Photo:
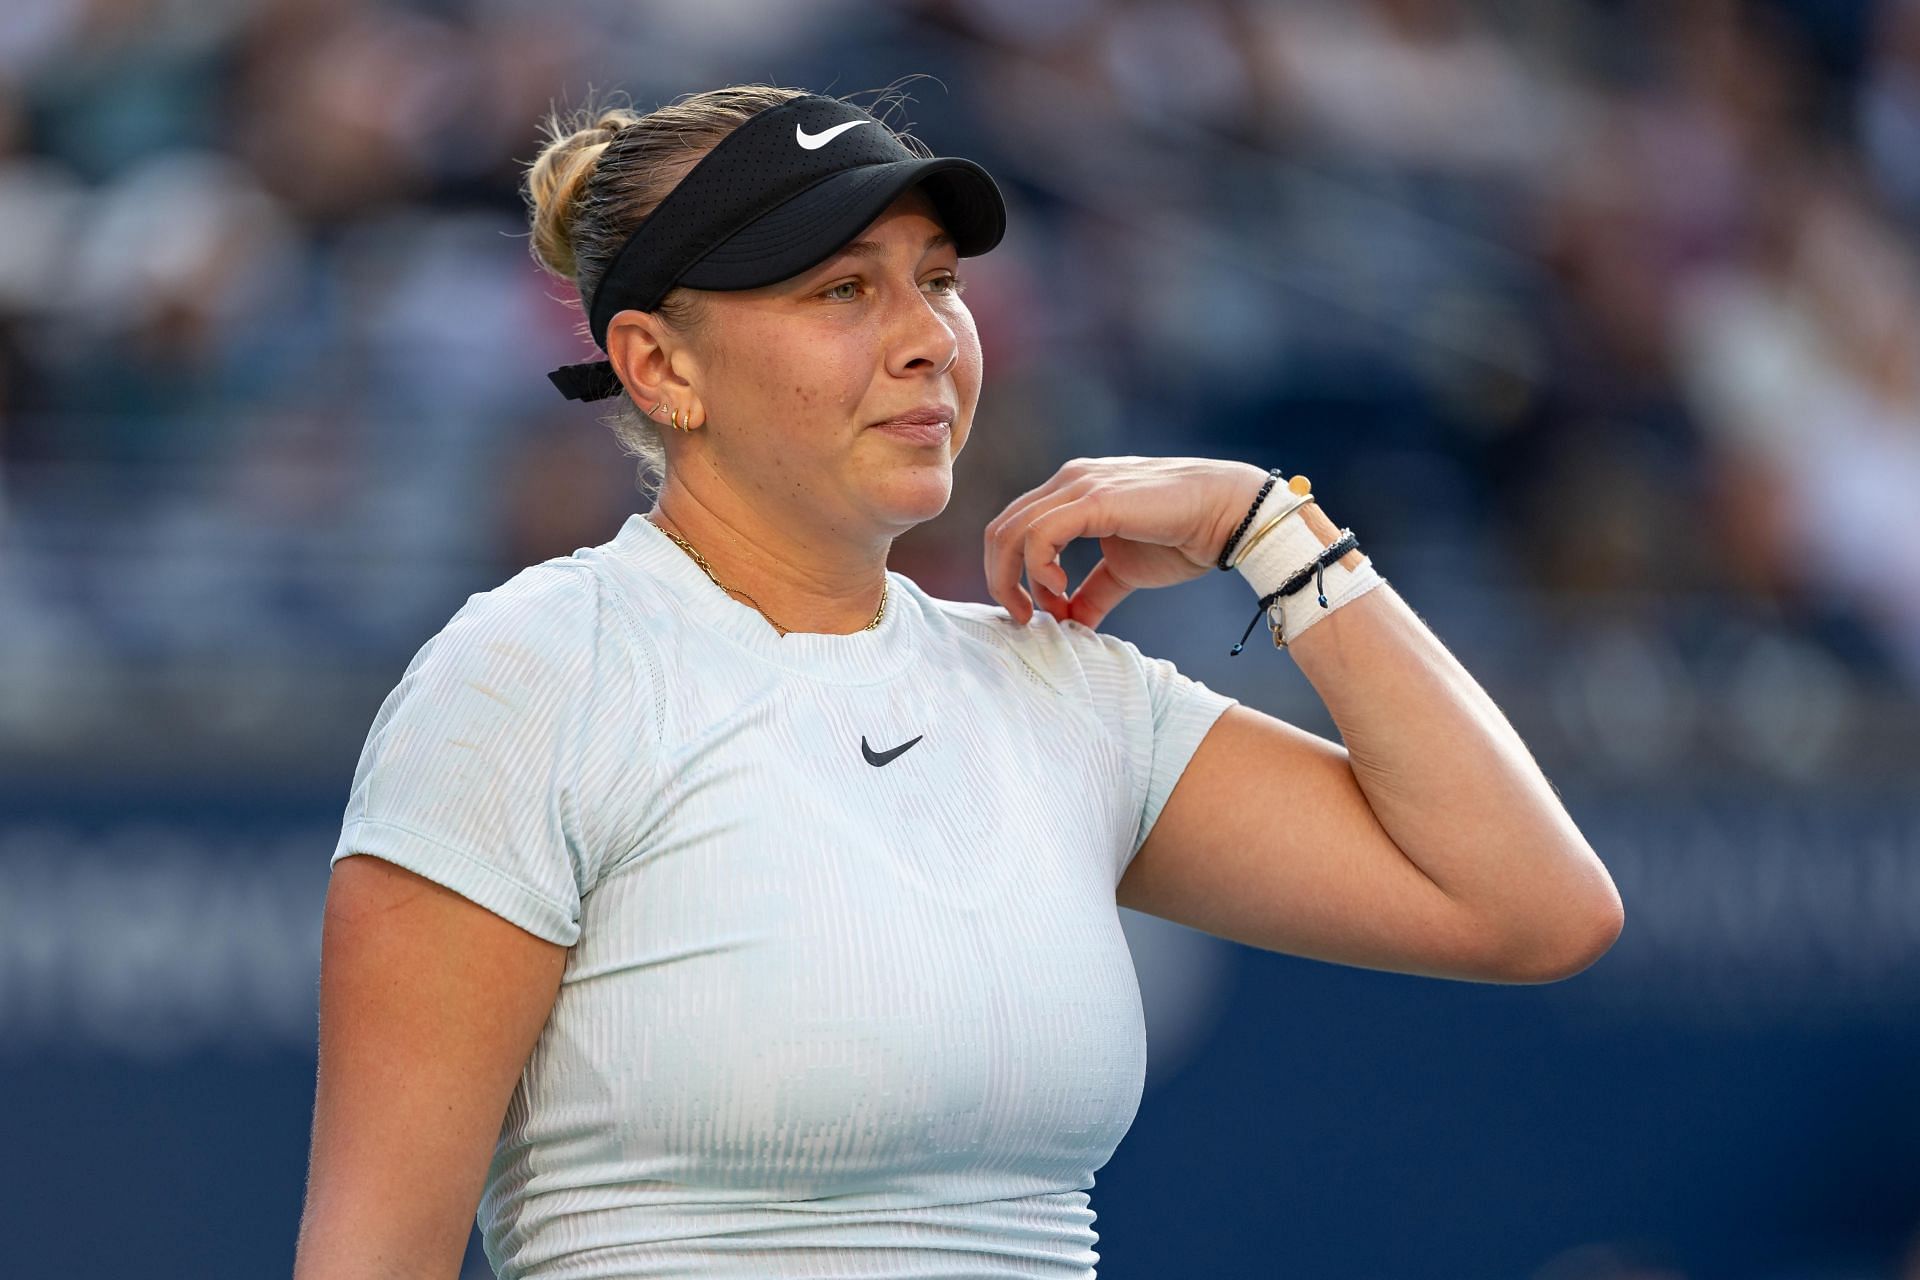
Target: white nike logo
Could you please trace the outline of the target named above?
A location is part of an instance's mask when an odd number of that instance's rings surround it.
[[[818,149],[843,132],[860,125],[873,122],[862,120],[846,122],[816,134],[810,135],[796,122],[796,140],[801,147],[807,149]]]

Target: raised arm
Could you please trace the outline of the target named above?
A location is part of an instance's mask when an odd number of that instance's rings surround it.
[[[319,1060],[309,1177],[295,1263],[294,1280],[455,1280],[492,1153],[513,1088],[553,1005],[568,952],[429,880],[376,857],[351,855],[335,864],[325,905],[320,995]]]
[[[1290,642],[1290,653],[1327,705],[1346,745],[1332,742],[1244,705],[1226,708],[1196,749],[1117,888],[1118,903],[1248,944],[1363,967],[1495,982],[1545,982],[1572,975],[1606,952],[1621,930],[1624,913],[1614,884],[1511,725],[1479,685],[1389,585],[1376,585],[1314,622]],[[1038,604],[1056,617],[1094,627],[1131,591],[1183,582],[1210,570],[1266,481],[1266,473],[1242,463],[1208,459],[1127,457],[1073,460],[986,526],[988,588],[1023,625]],[[1058,558],[1061,548],[1080,536],[1100,539],[1103,557],[1072,590]],[[1321,548],[1335,543],[1338,529],[1311,501],[1299,509]],[[1356,549],[1341,560],[1351,570],[1363,560]]]
[[[1346,745],[1329,741],[1246,706],[1229,707],[1197,749],[1117,891],[1119,903],[1255,946],[1365,967],[1487,982],[1534,983],[1563,979],[1591,965],[1616,940],[1624,918],[1617,890],[1514,729],[1484,690],[1388,584],[1383,584],[1327,615],[1288,646],[1294,660],[1323,699]],[[1339,532],[1315,504],[1301,512],[1324,545]]]

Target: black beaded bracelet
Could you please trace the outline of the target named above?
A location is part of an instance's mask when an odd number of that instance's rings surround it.
[[[1280,468],[1269,469],[1267,478],[1239,526],[1225,543],[1217,562],[1217,568],[1223,571],[1229,570],[1229,555],[1249,526],[1253,517],[1276,482],[1282,478],[1282,472]]]
[[[1315,578],[1318,603],[1324,609],[1330,605],[1324,590],[1325,570],[1349,551],[1357,548],[1357,538],[1351,529],[1342,529],[1337,540],[1323,549],[1312,562],[1294,573],[1272,592],[1260,598],[1258,609],[1240,640],[1230,651],[1229,656],[1237,656],[1261,615],[1280,599],[1298,592]],[[1273,633],[1276,647],[1284,647],[1279,625],[1273,624]]]

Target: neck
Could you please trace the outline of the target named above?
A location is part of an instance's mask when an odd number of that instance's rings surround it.
[[[788,632],[848,634],[866,629],[881,604],[890,539],[851,542],[748,503],[729,505],[726,511],[669,482],[646,517],[659,527],[682,538],[704,557],[716,577],[744,605],[743,594]]]

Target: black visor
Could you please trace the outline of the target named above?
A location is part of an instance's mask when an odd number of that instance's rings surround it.
[[[1005,210],[998,188],[982,166],[958,157],[922,157],[907,149],[886,125],[859,108],[827,96],[806,95],[753,115],[703,156],[617,252],[588,306],[589,330],[604,349],[608,323],[621,309],[653,310],[675,285],[719,291],[755,288],[788,279],[827,259],[873,221],[908,187],[922,185],[961,256],[979,256],[996,246],[1005,231]],[[617,395],[622,387],[607,360],[556,369],[547,376],[569,399],[592,400]]]

